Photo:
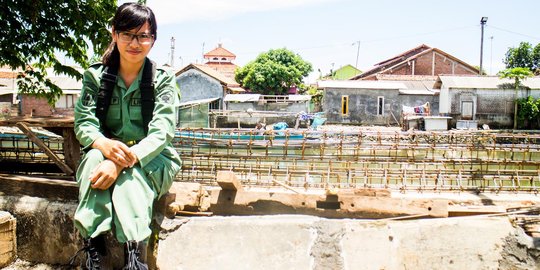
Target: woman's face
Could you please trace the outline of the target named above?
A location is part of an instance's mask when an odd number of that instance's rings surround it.
[[[122,65],[129,64],[127,65],[134,64],[141,65],[150,51],[154,43],[154,38],[150,30],[151,29],[147,21],[140,29],[135,28],[127,31],[116,31],[113,27],[113,39],[116,43],[120,54],[120,64]]]

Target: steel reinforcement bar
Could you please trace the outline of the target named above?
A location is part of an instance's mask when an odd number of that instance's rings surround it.
[[[453,190],[537,192],[540,185],[540,134],[468,131],[444,132],[336,132],[296,131],[292,130],[263,132],[243,129],[188,129],[178,131],[173,143],[183,159],[183,167],[178,176],[179,181],[193,181],[214,183],[217,170],[233,170],[246,185],[272,186],[281,183],[300,188],[321,187],[382,187],[403,190]]]

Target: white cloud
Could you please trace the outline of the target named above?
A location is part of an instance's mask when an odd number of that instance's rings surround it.
[[[221,0],[194,0],[170,1],[148,0],[147,4],[155,13],[160,25],[177,23],[186,21],[209,20],[218,20],[252,12],[261,12],[282,9],[292,8],[304,6],[308,6],[324,2],[337,1],[335,0],[229,0],[225,1]]]

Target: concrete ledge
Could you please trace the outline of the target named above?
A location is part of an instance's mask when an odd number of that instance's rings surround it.
[[[529,248],[516,261],[525,262],[524,267],[514,269],[533,269],[540,266],[539,258],[532,258],[539,250],[539,243],[528,236],[516,242],[516,236],[522,229],[513,227],[508,217],[468,217],[403,221],[334,220],[308,216],[285,216],[222,217],[213,217],[181,218],[163,223],[158,250],[157,263],[162,270],[175,269],[319,269],[498,269],[512,256],[505,255],[510,246],[525,246]]]

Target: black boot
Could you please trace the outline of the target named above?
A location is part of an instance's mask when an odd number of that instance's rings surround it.
[[[102,264],[103,259],[106,255],[106,250],[105,239],[103,235],[99,235],[99,236],[95,238],[85,239],[83,248],[80,249],[70,260],[70,264],[72,267],[75,260],[79,253],[84,252],[86,256],[85,262],[82,266],[83,269],[92,270],[99,270],[103,269]]]
[[[146,263],[146,253],[147,245],[143,242],[129,241],[125,243],[125,265],[123,270],[148,270],[148,267]]]

